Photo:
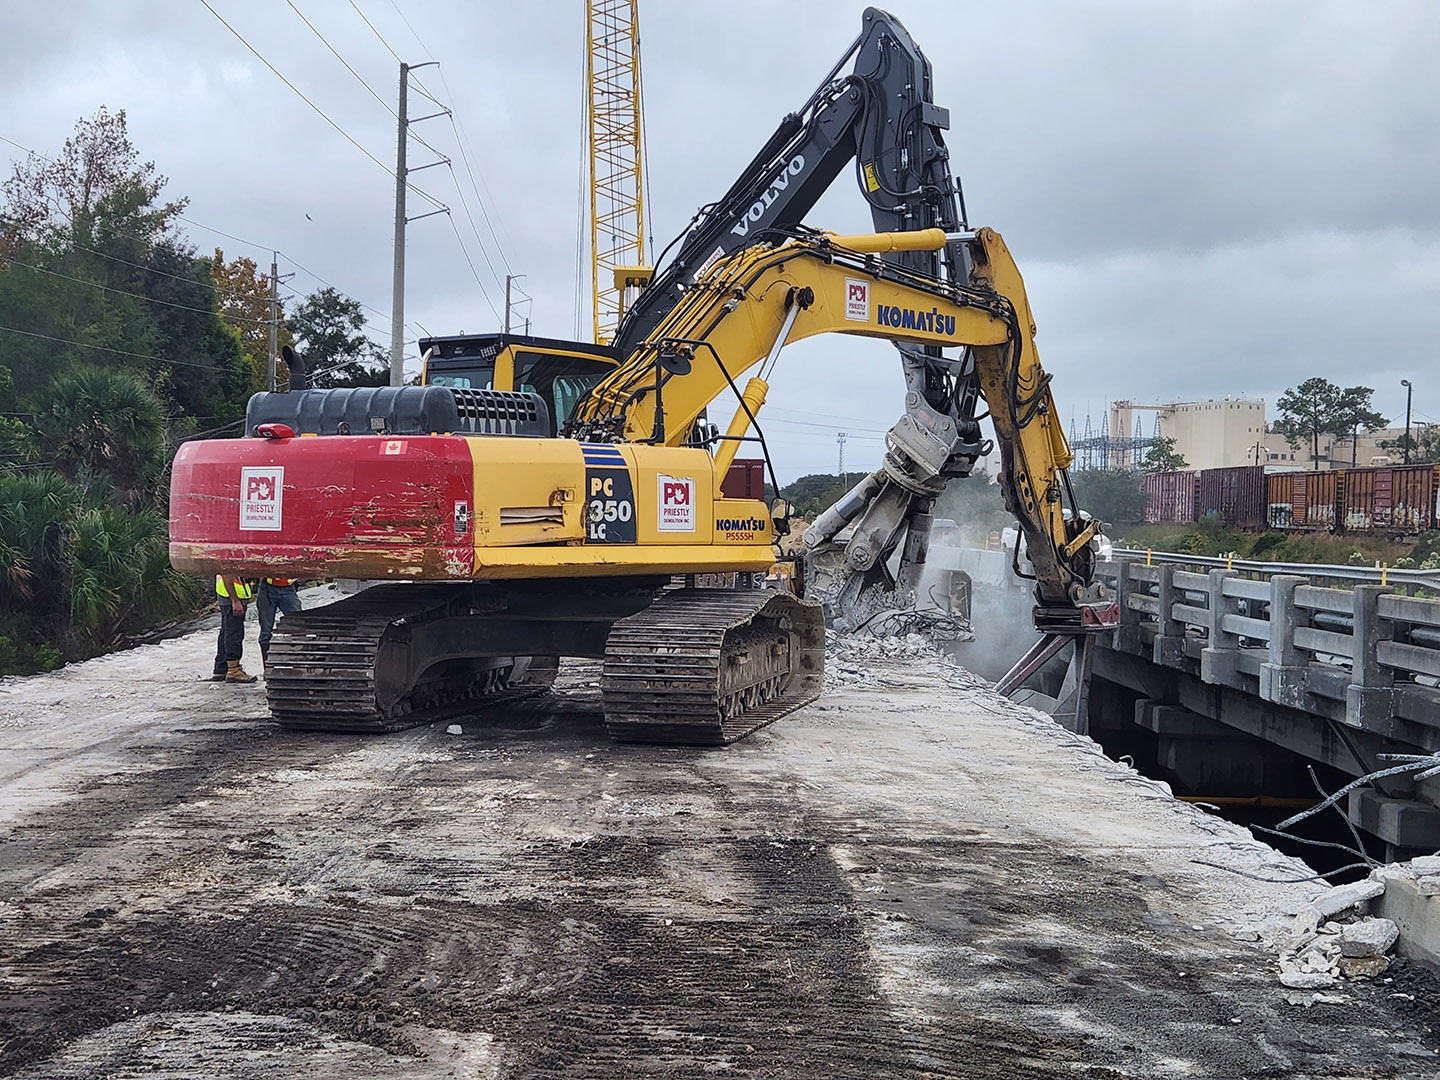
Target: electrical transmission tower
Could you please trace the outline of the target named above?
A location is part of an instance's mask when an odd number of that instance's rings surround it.
[[[836,439],[838,446],[838,461],[837,474],[841,476],[844,483],[848,485],[848,473],[846,473],[844,455],[845,444],[848,437],[847,433],[843,432],[837,432]]]
[[[634,273],[646,265],[638,0],[586,0],[587,81],[586,90],[589,160],[593,336],[602,345],[612,338],[622,310],[626,286],[640,287],[649,275]]]

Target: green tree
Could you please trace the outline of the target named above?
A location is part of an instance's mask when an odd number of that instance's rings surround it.
[[[795,513],[804,518],[811,519],[839,499],[848,490],[844,478],[835,474],[806,474],[782,488],[781,494],[791,505]],[[860,477],[856,473],[850,478],[852,483]]]
[[[36,417],[37,439],[42,453],[59,474],[76,481],[93,476],[104,477],[113,487],[119,503],[132,506],[144,503],[165,462],[165,418],[160,401],[140,379],[129,373],[86,367],[61,377],[52,384],[49,408]]]
[[[1144,473],[1129,470],[1082,469],[1070,471],[1071,484],[1079,507],[1107,524],[1136,523],[1143,519],[1146,500]]]
[[[256,389],[265,389],[268,384],[270,299],[270,286],[268,278],[251,258],[240,256],[226,263],[223,251],[217,247],[210,263],[221,320],[238,333],[244,354],[253,371],[253,384]],[[277,332],[277,352],[282,346],[294,344],[292,332],[285,319],[285,304],[282,297],[276,301],[280,320]]]
[[[1368,432],[1384,428],[1389,420],[1372,408],[1373,388],[1358,386],[1341,390],[1340,399],[1333,420],[1337,435],[1348,435],[1351,442],[1352,466],[1356,465],[1359,432],[1362,428]]]
[[[125,110],[112,113],[102,105],[92,117],[78,120],[75,131],[54,158],[33,156],[18,163],[11,178],[0,189],[5,204],[9,236],[22,241],[41,242],[59,235],[79,247],[93,248],[114,241],[140,246],[136,253],[167,233],[189,201],[185,198],[160,203],[160,194],[167,181],[151,162],[142,162],[128,135]]]
[[[1142,463],[1144,473],[1154,473],[1183,470],[1189,467],[1186,459],[1176,451],[1176,439],[1166,436],[1159,436],[1147,452]]]
[[[1284,436],[1292,449],[1299,449],[1305,441],[1310,443],[1312,466],[1319,467],[1319,441],[1322,435],[1344,435],[1349,428],[1339,426],[1337,421],[1344,393],[1337,385],[1322,377],[1313,377],[1292,388],[1288,388],[1278,400],[1277,407],[1281,415],[1274,425],[1275,430]]]
[[[1411,464],[1440,462],[1440,425],[1413,425],[1408,438],[1404,433],[1392,440],[1384,440],[1379,443],[1380,448],[1387,450],[1398,460],[1405,461],[1405,450],[1409,448],[1409,460]]]
[[[286,320],[309,371],[313,374],[310,385],[314,387],[381,386],[389,383],[388,365],[379,346],[365,335],[363,305],[330,287],[325,287],[307,296]]]
[[[52,160],[36,155],[18,163],[1,190],[0,324],[22,332],[2,335],[0,359],[11,371],[23,402],[44,403],[50,381],[71,368],[101,363],[138,370],[182,412],[203,419],[237,417],[251,388],[236,341],[225,332],[215,313],[215,289],[207,260],[199,259],[174,229],[186,200],[161,198],[166,181],[151,162],[143,162],[128,136],[124,111],[112,114],[102,107],[93,117],[78,121],[74,134]]]

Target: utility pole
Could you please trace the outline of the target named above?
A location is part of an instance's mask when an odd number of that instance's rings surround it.
[[[409,65],[400,62],[395,210],[393,284],[392,299],[392,325],[390,359],[390,386],[400,386],[403,381],[404,318],[404,272],[407,174],[408,104],[408,81]]]
[[[407,167],[407,141],[409,124],[449,114],[448,108],[411,121],[408,115],[408,84],[410,72],[439,63],[433,61],[416,65],[400,64],[397,146],[392,314],[392,325],[390,359],[390,385],[398,386],[403,384],[404,335],[405,231],[407,221],[449,212],[447,206],[412,219],[406,218],[406,196],[408,171],[414,171]],[[448,163],[449,159],[442,159],[415,168],[422,169]]]
[[[1410,465],[1411,447],[1410,433],[1411,429],[1411,407],[1413,392],[1413,386],[1409,380],[1401,380],[1401,385],[1407,388],[1407,397],[1404,454],[1404,465]]]
[[[838,471],[844,484],[848,487],[848,475],[845,471],[844,452],[845,443],[847,438],[847,433],[843,432],[837,432],[836,439],[838,446]]]
[[[507,274],[505,281],[504,333],[509,334],[511,329],[512,299],[512,283],[526,276],[522,274],[516,275]],[[528,336],[529,319],[527,317],[526,322],[527,328],[526,332]],[[527,299],[522,292],[521,302]]]
[[[267,389],[273,393],[276,388],[278,349],[278,252],[272,251],[272,264],[270,274],[268,351],[268,366]]]

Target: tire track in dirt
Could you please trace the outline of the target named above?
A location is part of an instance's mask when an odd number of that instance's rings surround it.
[[[725,756],[608,744],[583,667],[549,701],[463,721],[461,737],[430,728],[379,740],[291,737],[261,725],[196,730],[180,741],[151,741],[116,758],[145,768],[26,818],[1,850],[0,878],[20,917],[0,920],[0,1074],[37,1078],[146,1071],[259,1077],[294,1044],[316,1076],[441,1075],[463,1057],[462,1075],[690,1077],[706,1070],[752,1076],[981,1077],[1165,1076],[1390,1077],[1421,1075],[1389,1047],[1413,1036],[1375,990],[1353,989],[1349,1006],[1293,1010],[1281,1001],[1264,956],[1177,922],[1164,881],[1039,841],[1020,826],[1008,834],[937,815],[945,789],[916,791],[896,764],[820,774],[795,764],[794,748],[875,722],[864,714],[796,720]],[[835,741],[836,756],[865,743]]]

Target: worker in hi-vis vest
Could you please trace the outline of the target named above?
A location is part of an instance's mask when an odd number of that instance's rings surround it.
[[[255,683],[256,676],[249,675],[241,665],[243,650],[244,622],[246,606],[253,596],[252,586],[240,578],[225,574],[216,574],[215,584],[220,614],[220,624],[212,680],[230,683]]]
[[[277,612],[287,616],[301,611],[303,607],[293,578],[263,578],[256,587],[255,598],[260,627],[259,644],[262,656],[262,664],[268,663],[268,651],[274,628]]]

